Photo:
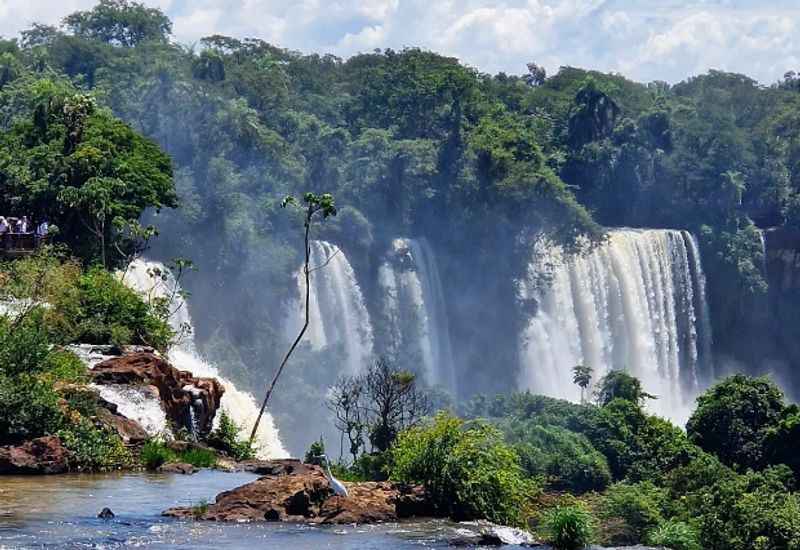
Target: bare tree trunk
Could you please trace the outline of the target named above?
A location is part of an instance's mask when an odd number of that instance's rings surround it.
[[[305,260],[303,269],[305,281],[305,309],[304,324],[298,335],[290,348],[284,357],[269,386],[249,438],[249,441],[252,446],[260,422],[269,400],[278,380],[281,375],[286,364],[305,334],[309,325],[310,319],[309,304],[310,306],[310,272],[309,268],[310,256],[310,230],[313,212],[310,205],[306,216],[305,233]]]

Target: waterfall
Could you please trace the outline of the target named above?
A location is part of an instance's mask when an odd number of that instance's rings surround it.
[[[160,436],[169,432],[166,414],[161,406],[159,397],[149,392],[144,388],[134,386],[113,384],[105,385],[92,384],[91,387],[95,389],[104,400],[117,405],[117,411],[124,416],[135,421],[151,436]]]
[[[685,420],[693,398],[701,384],[711,375],[711,332],[705,293],[705,281],[696,240],[688,232],[672,230],[624,230],[610,231],[608,242],[587,253],[565,257],[556,246],[545,252],[545,260],[551,265],[550,284],[540,290],[534,288],[541,266],[531,263],[527,289],[523,283],[523,292],[535,297],[539,306],[523,333],[521,354],[523,365],[520,382],[525,388],[556,397],[578,400],[581,391],[572,381],[572,367],[581,364],[594,368],[594,382],[612,369],[626,370],[641,380],[645,390],[659,397],[648,405],[657,413],[678,420]]]
[[[434,252],[426,239],[397,238],[392,241],[392,248],[386,259],[379,268],[378,281],[384,296],[384,313],[389,337],[385,347],[395,355],[418,355],[424,368],[423,374],[427,383],[433,386],[439,386],[453,394],[457,392],[455,372],[444,295]]]
[[[223,377],[215,366],[207,362],[197,350],[191,331],[181,339],[169,352],[168,359],[178,369],[188,371],[197,377],[212,377],[218,379],[225,389],[220,406],[241,429],[240,436],[247,439],[260,407],[252,395],[239,389],[229,380]],[[179,334],[183,332],[184,327],[193,327],[188,305],[182,297],[180,288],[169,270],[162,263],[138,260],[132,264],[124,275],[126,284],[147,296],[154,297],[173,297],[173,302],[170,323]],[[272,416],[266,412],[260,423],[256,438],[259,458],[274,458],[288,455],[281,443]],[[220,418],[218,414],[214,423]]]
[[[343,251],[333,244],[323,241],[312,241],[310,258],[311,288],[309,310],[310,324],[305,337],[315,351],[332,346],[341,346],[342,355],[342,374],[353,375],[359,374],[373,358],[373,332],[368,311],[353,269]],[[302,300],[305,294],[305,281],[301,268],[297,274],[298,300],[292,300],[289,306],[288,336],[293,339],[303,324],[304,316]]]

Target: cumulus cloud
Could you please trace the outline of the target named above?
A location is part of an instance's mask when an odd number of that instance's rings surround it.
[[[347,56],[381,47],[419,46],[454,56],[485,72],[524,73],[526,62],[533,61],[545,66],[551,74],[562,64],[620,72],[634,79],[677,81],[712,68],[746,73],[767,84],[776,80],[788,69],[798,69],[798,19],[800,8],[795,0],[772,0],[767,7],[762,0],[144,0],[146,4],[162,7],[173,19],[176,40],[189,43],[211,33],[260,38],[282,46],[303,51],[327,52]],[[0,35],[13,35],[34,21],[54,24],[67,13],[92,6],[93,0],[61,0],[56,8],[51,0],[0,0]]]

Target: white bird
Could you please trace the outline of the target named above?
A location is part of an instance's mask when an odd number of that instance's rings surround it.
[[[347,489],[342,482],[333,477],[329,465],[329,461],[326,455],[321,455],[318,457],[324,460],[324,468],[325,475],[328,480],[330,485],[334,492],[338,497],[348,497],[348,493]]]

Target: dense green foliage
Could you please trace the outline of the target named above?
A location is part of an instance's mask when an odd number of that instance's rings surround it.
[[[105,109],[97,107],[94,97],[80,90],[64,79],[47,74],[29,73],[0,89],[0,126],[3,130],[0,139],[0,210],[7,214],[28,215],[39,221],[46,219],[59,228],[57,238],[69,243],[73,253],[87,260],[100,260],[106,265],[124,258],[138,247],[143,232],[138,220],[147,207],[158,208],[177,205],[170,161],[157,145],[139,135]]]
[[[668,421],[649,415],[642,408],[641,384],[624,384],[638,391],[618,393],[603,405],[578,405],[541,396],[514,394],[494,398],[478,397],[465,408],[468,416],[488,418],[498,426],[520,455],[523,466],[531,455],[541,463],[571,460],[569,448],[551,443],[555,433],[561,441],[581,441],[582,456],[600,455],[608,463],[614,483],[599,496],[579,496],[600,520],[598,539],[609,546],[647,542],[672,548],[719,550],[726,549],[797,548],[800,523],[800,498],[795,491],[797,461],[790,436],[797,427],[797,407],[786,405],[779,390],[769,380],[736,375],[720,382],[698,398],[698,406],[689,425],[689,436]],[[562,470],[546,479],[552,488],[567,488],[575,495],[586,489],[575,484],[583,479],[572,470]],[[727,462],[743,472],[738,472],[722,462]],[[556,505],[572,505],[569,500]]]
[[[0,277],[3,283],[0,289],[0,299],[17,301],[23,303],[47,303],[40,313],[42,323],[46,329],[40,336],[58,344],[83,343],[125,345],[148,345],[165,351],[176,336],[169,324],[170,304],[169,298],[143,297],[126,286],[117,275],[98,267],[83,270],[78,263],[48,248],[43,248],[35,255],[21,260],[0,264]],[[30,371],[31,365],[21,365],[19,371]]]
[[[391,478],[404,483],[418,483],[424,486],[437,510],[457,519],[485,518],[504,524],[519,524],[523,518],[523,506],[532,488],[524,476],[518,458],[513,449],[503,443],[500,433],[486,424],[465,424],[462,420],[445,413],[439,413],[430,425],[411,428],[401,433],[392,450]]]
[[[785,406],[783,393],[773,382],[766,378],[753,379],[742,375],[736,375],[716,385],[698,398],[698,405],[687,425],[687,429],[690,439],[705,450],[715,454],[725,463],[742,469],[763,467],[768,460],[766,440],[771,431],[776,430],[784,415]]]

